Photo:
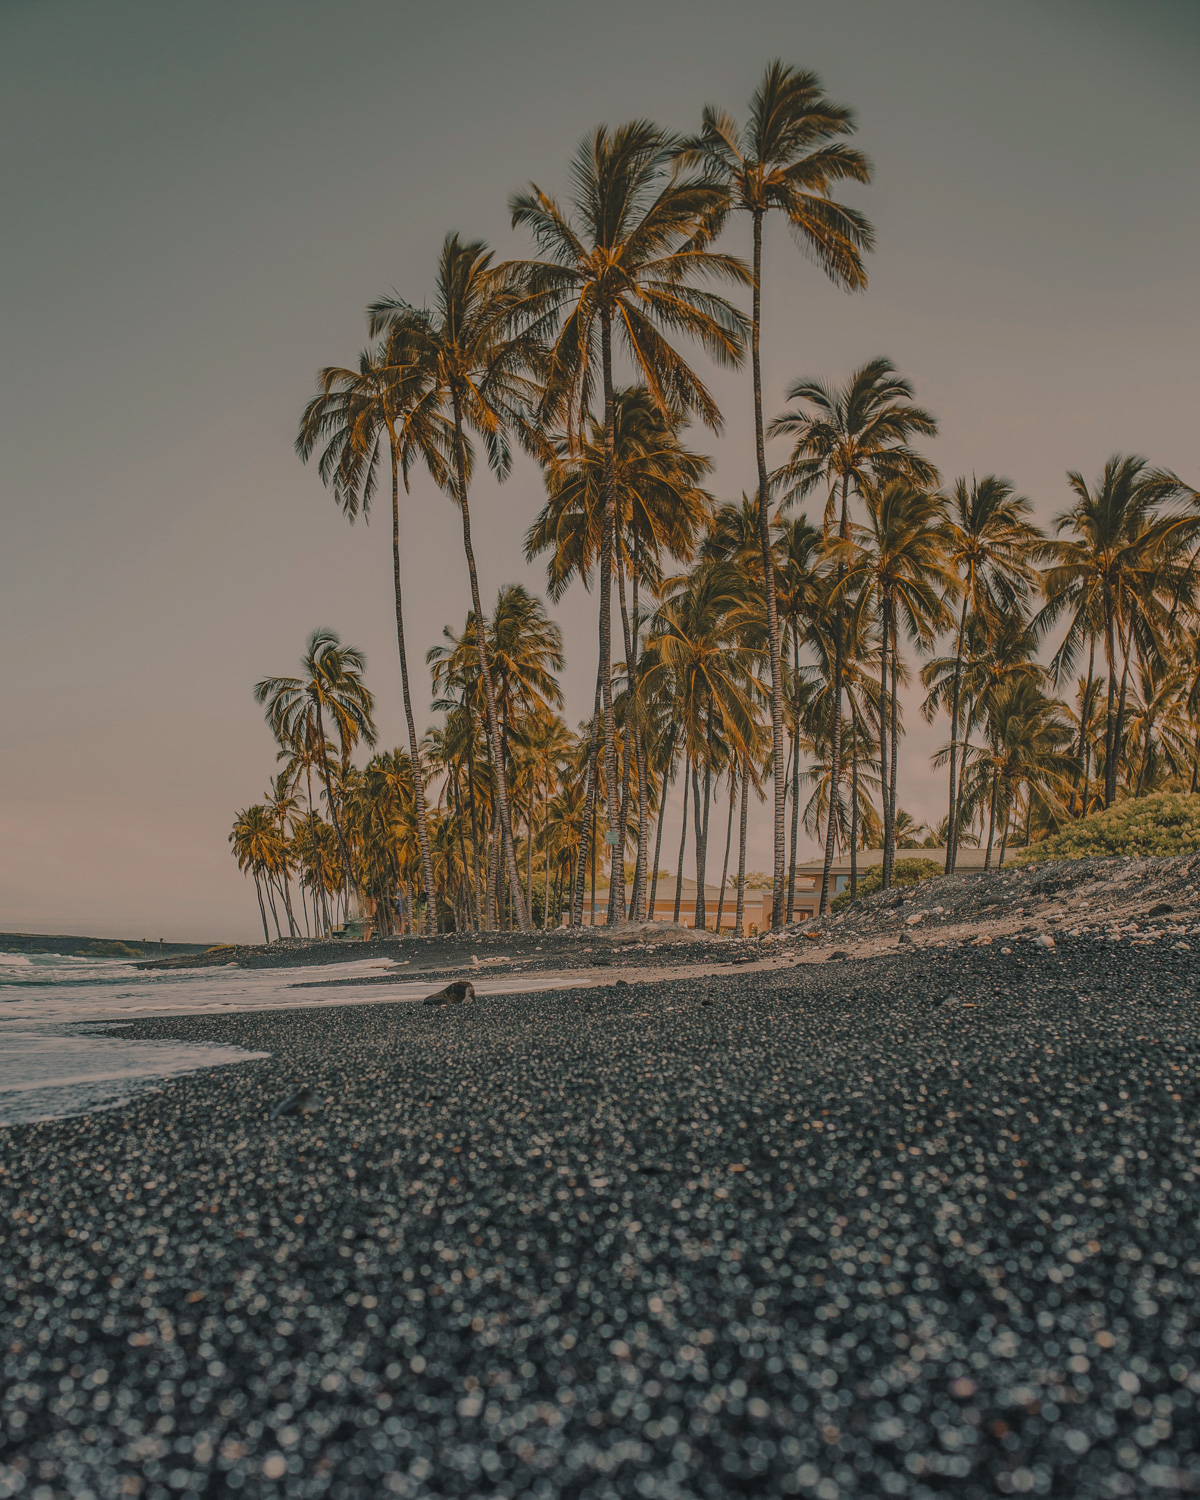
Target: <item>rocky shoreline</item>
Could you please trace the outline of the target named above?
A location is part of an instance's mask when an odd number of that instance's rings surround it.
[[[230,1042],[271,1056],[172,1083],[113,1112],[11,1130],[2,1137],[6,1336],[0,1493],[43,1499],[171,1495],[725,1497],[733,1493],[833,1497],[1135,1496],[1200,1488],[1200,1231],[1196,1220],[1200,1023],[1195,960],[1177,912],[1131,918],[1122,891],[1031,889],[1042,869],[1015,878],[991,944],[953,937],[948,901],[858,912],[858,956],[832,960],[855,924],[785,941],[775,966],[479,1000],[463,1006],[366,1005],[140,1021],[122,1034]],[[318,1100],[313,1114],[271,1115],[301,1086]],[[1056,922],[1029,898],[1090,903]],[[899,942],[889,910],[922,916]]]

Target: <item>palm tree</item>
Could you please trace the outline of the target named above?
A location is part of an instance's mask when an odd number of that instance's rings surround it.
[[[295,446],[300,459],[306,463],[319,443],[325,443],[318,462],[318,473],[352,523],[360,512],[369,519],[382,449],[386,448],[391,480],[393,579],[401,683],[415,793],[416,824],[424,887],[431,892],[433,880],[424,780],[410,690],[402,601],[399,502],[399,481],[402,468],[407,491],[409,470],[417,455],[426,456],[439,482],[446,484],[448,435],[445,419],[428,403],[431,382],[401,330],[397,335],[360,354],[358,368],[326,367],[318,376],[318,393],[305,408]]]
[[[1047,627],[1065,614],[1069,620],[1067,633],[1052,663],[1056,681],[1071,670],[1085,638],[1099,625],[1107,669],[1107,697],[1104,750],[1106,807],[1114,801],[1130,660],[1135,646],[1144,657],[1170,620],[1172,609],[1190,590],[1189,568],[1178,561],[1178,554],[1194,533],[1196,520],[1179,514],[1159,514],[1158,506],[1188,493],[1174,475],[1150,469],[1142,457],[1113,455],[1093,488],[1074,470],[1067,477],[1076,502],[1054,520],[1056,533],[1073,533],[1066,539],[1046,541],[1039,551],[1050,564],[1042,580],[1046,601],[1040,618]]]
[[[366,664],[365,654],[353,646],[343,646],[336,632],[323,627],[311,633],[301,665],[302,677],[264,678],[254,688],[255,701],[267,708],[267,721],[281,746],[294,749],[315,744],[331,816],[343,864],[343,879],[348,893],[353,882],[352,865],[340,819],[329,760],[325,721],[328,715],[343,755],[347,757],[360,739],[373,748],[377,739],[373,720],[374,698],[362,679]]]
[[[788,66],[773,60],[751,100],[749,119],[743,128],[728,113],[706,105],[699,134],[682,144],[678,152],[683,163],[699,166],[724,189],[708,226],[714,234],[730,212],[745,212],[751,216],[753,261],[752,366],[757,472],[758,530],[763,565],[770,664],[774,778],[774,859],[773,928],[782,926],[785,847],[784,693],[780,635],[770,557],[771,547],[762,403],[760,349],[763,221],[768,212],[783,212],[800,247],[838,285],[854,291],[867,284],[861,253],[873,247],[873,231],[861,213],[830,198],[831,184],[841,181],[869,182],[872,168],[865,155],[837,141],[855,129],[852,111],[827,99],[816,73]]]
[[[789,501],[823,487],[827,494],[824,521],[826,538],[830,541],[839,498],[837,572],[833,626],[834,649],[830,739],[831,812],[840,799],[842,694],[845,651],[844,619],[841,589],[850,537],[849,496],[852,490],[858,497],[898,479],[920,489],[932,489],[939,481],[937,470],[911,447],[909,440],[914,434],[933,436],[938,431],[935,417],[912,403],[913,387],[886,357],[876,357],[851,375],[842,386],[831,386],[812,378],[799,381],[788,390],[787,400],[801,404],[800,409],[782,414],[772,422],[768,435],[793,438],[792,458],[778,473]],[[834,845],[834,818],[826,830],[820,913],[827,912]]]
[[[483,617],[470,525],[469,484],[473,459],[467,428],[483,439],[491,466],[502,480],[511,468],[510,429],[532,444],[531,430],[523,415],[537,393],[525,372],[538,364],[537,338],[512,329],[517,301],[509,279],[492,267],[492,254],[481,241],[463,242],[453,233],[445,240],[439,261],[434,312],[420,309],[396,297],[379,299],[369,310],[372,337],[381,333],[398,342],[429,387],[422,399],[425,411],[436,414],[443,423],[430,431],[447,435],[452,460],[446,466],[440,439],[421,444],[420,456],[435,482],[448,490],[459,507],[475,619]],[[496,796],[503,851],[517,924],[522,931],[530,929],[516,856],[486,632],[479,631],[476,640],[485,699],[487,729],[496,777]]]
[[[274,821],[279,838],[279,861],[277,874],[289,927],[289,936],[296,937],[298,933],[291,902],[290,885],[290,854],[288,824],[295,820],[299,804],[293,793],[295,779],[293,771],[285,769],[270,781],[264,803]]]
[[[748,760],[756,741],[755,698],[764,691],[754,672],[759,653],[739,641],[739,625],[746,608],[745,576],[730,564],[716,560],[703,562],[671,590],[656,615],[647,649],[649,687],[654,692],[659,674],[669,682],[678,705],[686,765],[690,767],[696,847],[697,892],[696,927],[705,925],[704,890],[712,777],[731,756]]]
[[[845,575],[844,586],[850,592],[860,587],[869,593],[879,614],[881,631],[879,712],[880,716],[880,765],[884,815],[884,888],[890,886],[894,851],[897,742],[898,736],[897,684],[899,673],[897,638],[902,622],[918,645],[927,648],[950,619],[943,600],[954,580],[945,560],[944,503],[941,496],[917,489],[904,480],[893,480],[879,492],[869,491],[866,497],[867,524],[860,532],[855,559]],[[888,685],[889,665],[892,679],[890,695]]]
[[[264,932],[264,942],[269,945],[270,939],[260,880],[277,864],[279,856],[279,838],[271,812],[263,805],[256,805],[238,812],[229,839],[240,870],[249,870],[253,878]]]
[[[951,742],[949,760],[949,798],[946,873],[954,873],[957,854],[957,796],[958,742],[963,651],[968,611],[980,619],[994,618],[1023,604],[1038,577],[1030,559],[1042,533],[1027,519],[1031,513],[1030,501],[1015,494],[1011,481],[990,474],[981,480],[958,478],[948,506],[946,523],[947,557],[958,578],[963,597],[955,641],[955,663],[950,698]]]
[[[720,364],[737,364],[744,350],[745,319],[729,302],[696,284],[709,277],[744,283],[748,274],[739,260],[707,251],[701,243],[701,227],[717,206],[720,191],[705,179],[668,172],[672,143],[654,124],[636,120],[612,131],[601,125],[579,146],[571,167],[574,197],[571,214],[535,184],[510,199],[513,225],[530,229],[542,259],[511,264],[509,271],[525,288],[527,324],[549,340],[541,414],[543,421],[564,420],[571,445],[585,422],[598,374],[603,404],[605,502],[599,556],[599,666],[609,838],[625,839],[617,825],[620,797],[611,678],[611,583],[618,503],[613,345],[622,345],[655,404],[666,419],[694,410],[715,431],[721,423],[717,405],[701,380],[667,340],[682,333],[698,341]],[[610,923],[625,920],[624,859],[615,859],[608,918]]]
[[[613,462],[617,494],[617,514],[614,532],[614,560],[624,638],[628,701],[638,786],[638,852],[631,908],[636,921],[644,915],[650,786],[644,743],[644,707],[639,689],[640,623],[639,588],[659,592],[664,557],[683,563],[691,561],[710,514],[712,499],[699,483],[711,469],[711,460],[686,448],[681,440],[683,418],[663,415],[645,386],[637,385],[615,392]],[[574,454],[565,439],[559,446],[558,462],[546,469],[547,502],[526,537],[527,560],[547,552],[550,596],[557,601],[576,575],[590,588],[593,568],[600,556],[606,505],[604,428],[593,422],[589,437]],[[626,600],[626,573],[632,588],[632,611]]]

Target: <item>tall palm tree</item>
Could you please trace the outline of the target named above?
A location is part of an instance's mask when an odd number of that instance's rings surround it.
[[[638,788],[638,851],[631,907],[635,921],[643,916],[647,864],[650,785],[645,746],[644,706],[638,689],[641,621],[639,590],[659,591],[665,557],[683,564],[692,560],[711,511],[712,498],[700,483],[712,467],[710,459],[687,448],[682,441],[683,419],[660,412],[646,386],[636,385],[615,392],[613,462],[617,493],[617,512],[613,540]],[[546,467],[547,502],[526,537],[526,558],[549,553],[547,568],[551,598],[558,600],[576,575],[590,588],[593,569],[600,556],[606,506],[604,425],[593,422],[589,436],[574,452],[564,439],[556,464]],[[626,599],[625,578],[628,573],[632,594],[632,610]]]
[[[731,212],[749,213],[752,227],[752,371],[757,472],[758,530],[763,565],[770,664],[774,776],[774,866],[773,927],[782,926],[785,843],[784,693],[780,635],[770,557],[771,546],[762,402],[760,349],[763,223],[768,212],[783,212],[800,248],[845,290],[860,290],[867,282],[861,254],[873,247],[873,230],[861,213],[829,196],[832,184],[843,181],[869,182],[872,170],[867,157],[837,140],[856,129],[851,110],[828,99],[816,74],[775,61],[770,63],[750,103],[748,121],[741,128],[730,114],[706,105],[699,133],[678,148],[682,162],[702,168],[724,191],[709,224],[714,234]]]
[[[844,609],[840,585],[844,578],[850,533],[849,498],[851,491],[859,497],[899,479],[919,489],[932,489],[938,482],[937,469],[910,446],[912,435],[935,436],[937,421],[929,412],[912,404],[913,386],[881,355],[854,372],[840,387],[812,379],[797,381],[788,391],[787,400],[801,405],[773,420],[768,434],[793,439],[791,459],[778,473],[789,502],[822,487],[827,491],[824,524],[827,541],[832,539],[834,517],[837,512],[837,584],[833,620],[834,650],[830,731],[831,815],[839,804],[841,767],[841,726],[845,648]],[[831,816],[826,832],[820,906],[822,916],[828,909],[836,817]]]
[[[430,431],[448,433],[450,463],[446,466],[440,440],[422,444],[420,455],[435,482],[447,489],[459,507],[475,619],[484,618],[470,527],[469,486],[473,460],[468,427],[482,439],[493,469],[502,480],[511,468],[510,431],[531,444],[534,440],[524,415],[537,393],[526,372],[537,365],[539,354],[536,337],[513,328],[517,300],[509,278],[492,266],[492,253],[479,241],[464,242],[455,233],[447,236],[439,259],[434,311],[423,310],[397,297],[379,299],[369,310],[372,337],[382,333],[402,346],[405,359],[417,367],[429,387],[422,399],[424,408],[442,419]],[[475,634],[486,707],[487,730],[496,776],[496,795],[503,853],[518,926],[526,932],[529,923],[516,856],[493,682],[484,630]]]
[[[1057,539],[1045,542],[1040,551],[1049,564],[1042,580],[1046,601],[1040,618],[1047,627],[1065,615],[1069,619],[1067,633],[1052,662],[1056,680],[1070,672],[1086,637],[1099,623],[1107,670],[1107,698],[1105,728],[1105,807],[1115,799],[1130,658],[1136,646],[1144,656],[1152,649],[1154,639],[1168,624],[1173,606],[1191,588],[1190,570],[1179,554],[1195,532],[1196,518],[1177,513],[1160,514],[1161,504],[1186,496],[1176,476],[1150,469],[1143,457],[1113,455],[1095,486],[1089,486],[1080,473],[1073,471],[1067,477],[1076,502],[1054,520]]]
[[[253,877],[264,934],[264,942],[269,945],[271,941],[263,899],[261,881],[279,860],[279,837],[271,812],[263,805],[256,805],[238,812],[229,839],[240,870],[249,871]]]
[[[902,623],[919,646],[927,648],[951,619],[943,601],[954,580],[945,559],[944,500],[938,495],[917,489],[904,480],[893,480],[880,491],[869,491],[866,497],[867,520],[858,537],[855,557],[845,576],[844,587],[851,592],[861,588],[869,592],[880,618],[880,764],[884,817],[883,886],[890,886],[894,848],[898,716],[896,699],[899,668],[897,637]]]
[[[355,647],[343,644],[335,631],[320,627],[310,635],[301,665],[302,677],[263,678],[254,688],[255,701],[267,709],[266,719],[281,746],[292,748],[315,744],[343,867],[343,881],[348,895],[353,883],[353,870],[342,826],[328,754],[328,740],[325,726],[327,716],[343,756],[348,756],[360,739],[373,748],[376,742],[373,696],[363,680],[366,663],[364,652]]]
[[[431,381],[401,329],[397,335],[360,354],[358,368],[326,367],[318,374],[318,393],[304,409],[295,449],[305,463],[319,444],[324,444],[317,471],[352,524],[360,512],[368,519],[382,457],[390,462],[392,517],[392,550],[396,627],[402,691],[414,785],[416,826],[425,889],[432,892],[433,877],[424,780],[408,673],[402,600],[399,495],[401,469],[407,491],[409,470],[417,457],[425,455],[440,483],[447,483],[449,438],[446,421],[429,401]],[[433,916],[433,903],[427,904],[427,915]]]
[[[743,357],[745,320],[727,301],[697,283],[712,278],[745,283],[749,274],[737,258],[712,253],[701,244],[701,227],[717,206],[720,190],[703,178],[669,172],[672,142],[650,122],[634,121],[611,130],[601,125],[578,147],[571,169],[574,202],[569,213],[536,184],[510,198],[513,225],[530,230],[542,258],[508,267],[525,289],[528,324],[549,342],[541,414],[544,421],[563,420],[572,443],[584,425],[598,376],[603,406],[605,501],[599,559],[599,667],[609,839],[623,849],[624,831],[617,828],[620,799],[611,677],[611,583],[618,505],[615,442],[614,342],[622,347],[664,418],[694,410],[715,431],[722,420],[712,395],[668,339],[683,334],[697,341],[718,362],[733,366]],[[625,919],[624,860],[615,859],[608,922]]]
[[[1038,577],[1031,560],[1042,533],[1030,521],[1030,501],[1015,494],[1014,485],[1005,478],[987,474],[982,480],[957,478],[947,509],[946,530],[947,558],[960,583],[962,600],[955,641],[955,665],[950,697],[951,743],[949,761],[949,790],[946,874],[954,872],[957,854],[957,794],[958,742],[963,651],[968,611],[980,619],[994,618],[1023,604]]]

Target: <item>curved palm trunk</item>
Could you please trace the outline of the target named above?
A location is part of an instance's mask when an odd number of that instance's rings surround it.
[[[482,904],[485,895],[482,889],[479,852],[480,848],[479,813],[476,791],[476,778],[474,753],[475,731],[475,714],[468,704],[468,714],[471,733],[467,747],[467,791],[471,822],[472,840],[473,906],[473,918],[476,931],[481,931],[483,925]]]
[[[393,524],[392,537],[396,629],[400,662],[402,694],[408,734],[415,795],[415,812],[423,881],[427,894],[425,927],[427,932],[433,931],[435,901],[433,867],[428,829],[424,779],[412,705],[406,651],[402,604],[398,492],[398,451],[396,435],[389,420],[389,433],[391,441],[392,497]]]
[[[259,876],[257,870],[252,871],[264,934],[264,943],[269,946],[270,940],[265,908],[263,902]]]
[[[481,604],[477,571],[472,545],[467,491],[466,452],[459,395],[456,387],[453,391],[457,492],[462,520],[464,548],[468,567],[475,620],[477,649],[486,702],[488,735],[494,762],[495,789],[504,858],[518,926],[522,932],[529,930],[529,921],[522,890],[513,837],[505,767],[503,759],[495,693],[486,640],[486,623]]]
[[[993,772],[990,796],[989,813],[984,869],[990,869],[991,863],[995,823],[998,777],[998,772]]]
[[[602,366],[604,409],[604,474],[605,496],[601,542],[599,619],[599,668],[603,721],[607,827],[608,834],[618,836],[613,845],[607,917],[608,926],[623,922],[626,916],[624,869],[625,828],[620,824],[621,804],[611,680],[611,591],[617,506],[616,501],[614,401],[610,316],[602,310]]]
[[[951,723],[952,735],[950,752],[947,848],[945,867],[945,874],[954,873],[957,856],[957,801],[957,755],[963,646],[969,594],[965,592],[956,639],[955,667],[952,688],[951,711]]]
[[[739,939],[744,933],[745,905],[744,898],[749,786],[750,779],[748,766],[743,763],[741,778],[741,799],[739,833],[739,850],[737,888],[737,900],[735,912],[735,927]]]
[[[783,925],[785,893],[786,782],[781,648],[768,512],[768,482],[762,409],[760,348],[761,302],[762,209],[753,212],[753,269],[752,364],[758,493],[758,531],[764,571],[764,585],[770,658],[774,809],[774,846],[772,912],[772,926],[776,931]]]

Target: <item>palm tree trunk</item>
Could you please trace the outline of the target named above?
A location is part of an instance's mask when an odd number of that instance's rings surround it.
[[[259,876],[257,871],[252,871],[264,934],[264,943],[269,946],[270,940],[265,908],[263,902]]]
[[[396,626],[401,674],[402,695],[408,732],[410,756],[415,792],[415,812],[423,882],[427,892],[432,892],[434,884],[432,859],[428,828],[424,780],[411,697],[407,663],[402,604],[398,487],[399,453],[397,435],[389,418],[388,427],[391,449],[392,504],[393,518],[392,541]],[[431,930],[429,924],[433,902],[427,901],[427,930]]]
[[[1115,652],[1113,636],[1113,621],[1110,613],[1106,623],[1105,651],[1108,673],[1105,742],[1105,807],[1110,806],[1115,795],[1116,771],[1114,748],[1116,676],[1115,671]]]
[[[1124,659],[1113,737],[1112,796],[1110,802],[1115,798],[1116,780],[1118,765],[1123,748],[1124,728],[1130,660],[1132,653],[1132,641],[1122,641],[1122,647]]]
[[[475,716],[468,704],[468,720],[470,732],[467,744],[467,791],[472,833],[472,888],[475,931],[481,931],[483,921],[481,875],[479,853],[480,846],[479,823],[474,752],[475,732]]]
[[[277,933],[277,939],[282,942],[282,932],[274,897],[274,883],[268,870],[264,876],[264,882],[266,887],[268,904]]]
[[[769,503],[762,404],[760,349],[761,302],[762,227],[763,209],[753,212],[753,266],[752,367],[757,471],[757,521],[764,573],[764,588],[770,660],[774,809],[774,844],[772,910],[772,929],[782,928],[784,914],[786,803],[787,785],[785,775],[784,722],[781,647],[768,510]]]
[[[736,774],[736,761],[731,758],[729,769],[729,808],[727,824],[727,833],[715,925],[715,931],[719,937],[720,931],[731,847],[733,820],[737,789]]]
[[[462,520],[464,548],[469,572],[478,656],[486,701],[488,734],[494,760],[495,788],[504,858],[520,931],[529,931],[529,921],[522,892],[513,836],[505,767],[503,759],[495,691],[486,639],[486,621],[482,610],[476,566],[471,538],[468,498],[466,452],[459,393],[455,386],[452,394],[454,415],[457,494]]]
[[[470,877],[470,870],[467,857],[461,791],[459,784],[460,765],[450,764],[450,779],[453,803],[453,812],[458,837],[463,874],[466,919],[473,931],[478,929],[476,899]]]
[[[742,937],[744,930],[745,904],[744,899],[749,787],[750,778],[748,765],[743,763],[741,773],[741,801],[739,827],[739,850],[737,888],[737,900],[735,912],[735,926],[738,937]]]
[[[591,891],[590,924],[593,928],[596,924],[595,902],[596,898],[596,868],[597,864],[596,849],[597,814],[597,802],[593,799],[591,812],[590,867],[590,887]]]
[[[600,683],[598,674],[596,687],[592,725],[591,745],[588,759],[584,813],[572,894],[571,926],[581,926],[589,847],[589,832],[594,839],[594,815],[597,786],[597,764],[600,698]]]
[[[646,879],[648,820],[648,776],[637,692],[637,575],[633,572],[634,615],[632,627],[627,607],[624,568],[618,562],[617,571],[627,673],[627,705],[625,721],[625,753],[627,762],[631,738],[637,782],[638,812],[638,840],[633,889],[629,905],[631,917],[636,921],[643,919],[643,904],[646,892]],[[627,826],[627,795],[623,800],[622,830]],[[628,764],[626,764],[626,786],[628,782]]]
[[[1001,843],[998,858],[998,869],[1003,869],[1011,823],[1011,815],[1012,809],[1006,805],[1004,811]]]
[[[790,924],[794,918],[795,888],[800,810],[799,806],[800,784],[799,756],[800,722],[798,693],[794,682],[792,726],[792,764],[791,791],[792,803],[786,920]],[[798,628],[793,620],[792,633],[793,655],[793,668],[798,670],[799,654]]]
[[[608,834],[618,836],[611,868],[607,919],[608,925],[616,925],[626,919],[624,872],[624,829],[618,822],[621,805],[611,681],[611,592],[617,511],[611,321],[607,308],[601,310],[601,346],[604,408],[604,475],[605,497],[601,539],[599,621],[599,667],[602,701]]]
[[[653,872],[651,877],[649,899],[647,909],[647,920],[654,920],[658,875],[670,773],[673,757],[675,738],[675,732],[672,728],[669,738],[660,791],[660,807],[657,822]]]
[[[889,835],[885,854],[888,868],[889,886],[894,875],[897,803],[898,761],[898,622],[893,621],[891,653],[892,665],[890,712],[891,728],[890,793],[889,799],[890,815]]]
[[[835,607],[833,697],[831,714],[829,806],[819,907],[819,915],[824,916],[828,913],[830,875],[834,854],[836,829],[839,823],[841,710],[844,664],[843,617],[841,587],[844,580],[844,561],[839,561],[837,571],[837,603]],[[848,475],[842,475],[842,500],[839,539],[845,541],[848,537]]]
[[[853,902],[857,897],[858,873],[859,809],[859,766],[857,750],[857,720],[852,704],[851,715],[851,786],[852,798],[850,832],[850,898]]]
[[[1030,784],[1027,788],[1027,808],[1024,835],[1024,846],[1027,850],[1030,846],[1032,813],[1032,787]]]
[[[340,823],[328,761],[323,725],[323,717],[319,697],[316,703],[317,724],[322,770],[331,816],[343,862],[343,890],[347,898],[354,883],[350,858]]]
[[[888,772],[889,768],[887,703],[888,691],[888,659],[890,616],[890,600],[885,596],[882,602],[881,619],[881,664],[879,710],[880,736],[880,781],[883,829],[883,858],[881,864],[881,885],[884,890],[891,886],[887,866],[887,852],[889,832]]]
[[[694,762],[692,768],[693,818],[695,829],[695,861],[696,877],[695,930],[706,929],[705,876],[706,878],[708,780],[710,773],[708,766],[705,767],[705,794],[702,805],[698,768]]]
[[[677,866],[676,887],[673,920],[678,925],[680,918],[681,897],[686,841],[690,767],[690,756],[685,748],[683,772],[683,781],[684,789],[681,836]]]
[[[1084,692],[1080,707],[1080,727],[1077,758],[1084,780],[1084,787],[1081,800],[1079,814],[1081,818],[1086,815],[1086,783],[1088,774],[1085,763],[1086,738],[1090,707],[1090,695],[1094,669],[1095,643],[1095,633],[1090,636],[1089,663]],[[1078,774],[1073,774],[1073,785],[1078,787]]]
[[[997,790],[999,775],[998,771],[993,771],[990,796],[989,815],[984,870],[991,869],[991,863],[996,811]]]
[[[956,637],[955,660],[951,704],[951,724],[952,734],[950,752],[948,824],[945,874],[954,873],[957,854],[957,753],[963,647],[969,594],[965,593]]]

